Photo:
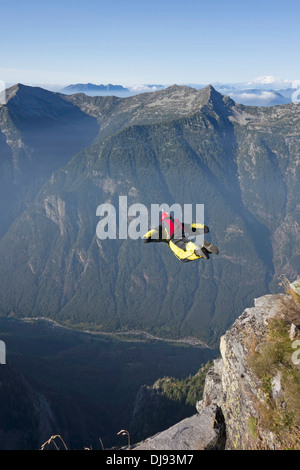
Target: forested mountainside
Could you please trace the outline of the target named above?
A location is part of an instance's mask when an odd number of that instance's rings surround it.
[[[8,91],[8,103],[0,108],[1,148],[1,208],[4,222],[0,247],[0,312],[4,315],[48,317],[70,325],[113,331],[137,329],[172,338],[192,336],[214,345],[245,306],[264,293],[278,291],[278,276],[284,274],[292,279],[299,270],[299,127],[300,109],[297,103],[267,108],[238,105],[209,86],[201,90],[175,86],[156,92],[126,98],[106,97],[90,97],[80,94],[67,96],[20,85]],[[150,209],[152,203],[204,204],[206,225],[211,229],[207,238],[219,247],[220,254],[207,260],[181,264],[164,244],[144,245],[141,240],[99,240],[96,235],[96,208],[107,201],[118,208],[119,196],[127,196],[128,204],[141,203]]]

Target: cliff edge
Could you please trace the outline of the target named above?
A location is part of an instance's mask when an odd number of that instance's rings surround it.
[[[159,449],[164,450],[206,450],[210,449],[225,450],[237,449],[242,450],[263,450],[300,449],[300,304],[289,294],[269,294],[256,299],[252,308],[246,308],[220,340],[220,358],[216,359],[206,376],[203,399],[196,404],[197,414],[185,419],[168,429],[153,436],[133,447],[137,450]]]

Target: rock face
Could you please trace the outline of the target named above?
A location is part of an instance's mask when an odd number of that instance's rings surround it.
[[[215,361],[213,366],[207,376],[203,399],[197,406],[200,415],[207,405],[213,403],[221,407],[226,425],[226,448],[233,449],[243,449],[247,448],[251,439],[249,431],[249,420],[258,418],[256,403],[261,398],[261,383],[249,367],[248,360],[252,349],[261,343],[267,330],[268,320],[278,314],[280,309],[280,295],[268,295],[255,299],[254,308],[247,308],[220,340],[220,348],[221,358]]]
[[[220,408],[214,405],[210,405],[204,409],[201,413],[185,419],[168,429],[146,440],[135,448],[137,450],[220,450],[224,449],[225,443],[225,428],[224,419]]]
[[[277,295],[265,295],[255,300],[254,307],[245,309],[226,333],[220,339],[220,349],[221,357],[215,360],[206,377],[203,399],[196,404],[197,414],[180,422],[171,428],[148,439],[136,447],[140,450],[149,449],[188,449],[192,450],[207,449],[235,449],[242,450],[258,448],[278,449],[275,434],[257,425],[260,421],[259,403],[266,403],[266,398],[262,386],[262,382],[255,374],[249,364],[249,358],[264,342],[270,320],[282,316],[282,307],[285,302],[290,302],[290,296],[283,294]],[[272,399],[279,401],[282,397],[281,374],[277,373],[273,378],[271,385],[272,393]]]

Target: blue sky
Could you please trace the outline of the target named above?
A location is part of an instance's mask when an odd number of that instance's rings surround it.
[[[1,49],[0,80],[12,83],[57,83],[62,84],[84,82],[122,84],[126,86],[149,83],[164,84],[231,82],[249,81],[257,77],[268,75],[293,80],[300,79],[299,45],[300,41],[300,3],[296,1],[256,0],[111,0],[53,0],[49,2],[38,0],[13,0],[0,3],[1,28],[0,33]]]

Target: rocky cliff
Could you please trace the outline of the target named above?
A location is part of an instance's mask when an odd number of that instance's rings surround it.
[[[231,449],[245,450],[254,449],[300,449],[300,411],[299,407],[300,385],[299,345],[300,304],[287,294],[266,295],[256,299],[252,308],[247,308],[220,339],[220,349],[221,357],[215,360],[206,377],[203,399],[196,404],[197,413],[166,430],[138,444],[135,448],[139,450],[159,449],[184,450],[216,449],[220,450]]]

